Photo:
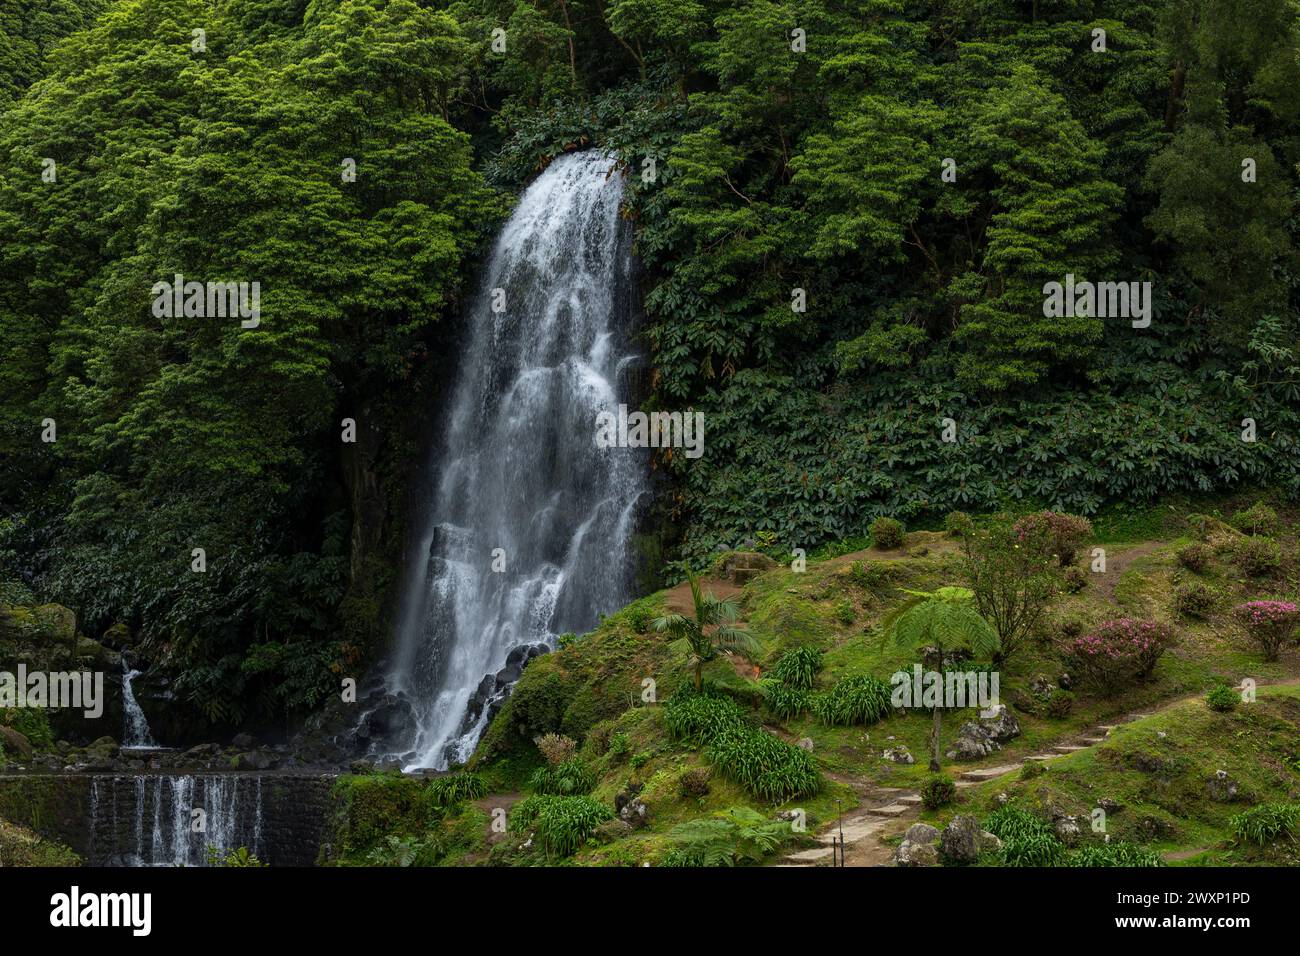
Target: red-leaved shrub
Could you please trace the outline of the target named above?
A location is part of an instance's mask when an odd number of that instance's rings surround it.
[[[1093,530],[1089,519],[1069,514],[1045,510],[1024,516],[1015,522],[1012,529],[1021,542],[1031,545],[1041,541],[1056,555],[1061,566],[1067,566],[1073,563],[1078,548],[1092,536]]]
[[[1297,628],[1300,624],[1300,610],[1294,602],[1274,600],[1255,600],[1236,606],[1233,613],[1241,621],[1250,637],[1263,651],[1265,660],[1276,661],[1283,647],[1297,642]]]
[[[1170,626],[1157,622],[1120,618],[1107,621],[1094,630],[1075,639],[1069,646],[1085,682],[1107,695],[1115,693],[1132,680],[1142,681],[1150,677],[1161,655],[1176,642],[1174,632]]]

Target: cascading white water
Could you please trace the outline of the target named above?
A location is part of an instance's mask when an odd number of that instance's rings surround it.
[[[91,781],[90,806],[91,859],[111,865],[142,866],[206,866],[209,846],[223,852],[243,846],[256,856],[264,853],[262,828],[263,806],[261,777],[233,774],[182,775],[138,774],[127,776],[97,776]],[[196,830],[194,810],[202,810],[203,830]]]
[[[122,696],[123,700],[124,722],[123,747],[129,749],[152,749],[158,746],[151,735],[147,720],[134,694],[132,682],[141,672],[133,669],[123,660]]]
[[[632,265],[628,231],[620,215],[622,181],[610,157],[591,152],[559,156],[526,191],[498,238],[470,318],[469,345],[463,356],[435,466],[437,478],[411,579],[405,587],[399,619],[399,645],[385,689],[408,702],[415,719],[401,739],[381,745],[408,768],[443,768],[468,758],[491,717],[489,702],[507,692],[529,645],[553,646],[559,633],[585,631],[628,598],[634,566],[631,544],[637,505],[648,486],[647,461],[637,449],[600,449],[595,442],[597,414],[627,401],[622,377],[638,361],[630,343]]]

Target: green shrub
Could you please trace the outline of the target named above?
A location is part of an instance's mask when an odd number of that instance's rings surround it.
[[[954,782],[946,776],[937,775],[927,779],[920,789],[922,804],[927,810],[936,810],[949,805],[953,803],[956,797],[956,787]]]
[[[658,615],[650,608],[640,604],[633,604],[627,608],[625,612],[627,621],[636,633],[641,634],[647,633]]]
[[[801,690],[808,690],[812,688],[817,674],[823,666],[823,654],[820,648],[809,645],[804,645],[789,650],[778,659],[771,672],[772,677],[791,688]]]
[[[881,550],[893,550],[901,547],[904,540],[904,527],[902,523],[892,518],[886,517],[878,517],[870,527],[870,532],[873,546]]]
[[[1078,593],[1084,590],[1088,583],[1089,573],[1074,564],[1064,568],[1062,575],[1063,588],[1069,593]]]
[[[1216,589],[1200,581],[1191,581],[1175,587],[1173,593],[1173,609],[1178,615],[1199,619],[1205,619],[1211,614],[1219,601],[1220,595]]]
[[[787,685],[779,681],[765,680],[762,685],[765,706],[772,715],[782,720],[788,720],[796,717],[807,711],[810,705],[810,698],[808,692]]]
[[[851,601],[847,599],[843,599],[835,603],[834,613],[836,620],[843,626],[851,626],[856,619],[856,611]]]
[[[1074,696],[1071,692],[1061,689],[1055,689],[1049,695],[1046,702],[1046,714],[1053,719],[1063,719],[1071,713],[1074,702]]]
[[[1012,524],[1005,516],[999,515],[981,524],[962,540],[962,568],[979,612],[997,630],[999,645],[996,657],[1001,664],[1013,659],[1029,636],[1038,632],[1040,623],[1061,588],[1060,562],[1053,547],[1050,528],[1040,523]]]
[[[1077,867],[1162,867],[1166,865],[1161,856],[1156,852],[1125,841],[1120,841],[1104,844],[1088,844],[1069,853],[1065,865]]]
[[[999,854],[1000,863],[1007,866],[1026,866],[1043,867],[1060,865],[1065,859],[1065,847],[1056,836],[1055,832],[1050,824],[1023,810],[1012,807],[1003,807],[992,813],[986,822],[985,829],[997,836],[1003,844]]]
[[[618,761],[625,757],[630,751],[630,741],[628,735],[623,732],[619,732],[612,735],[609,742],[607,753],[613,760]]]
[[[1276,529],[1279,519],[1278,512],[1263,502],[1258,502],[1249,508],[1237,512],[1232,516],[1231,524],[1238,529],[1250,535],[1269,535]]]
[[[1229,712],[1234,710],[1239,700],[1239,694],[1227,685],[1218,685],[1207,694],[1206,702],[1210,709],[1219,712]]]
[[[663,865],[715,867],[760,862],[791,838],[792,832],[789,822],[771,820],[749,807],[733,807],[708,818],[689,821],[676,825],[667,835],[676,845]]]
[[[613,809],[586,796],[561,796],[552,798],[536,807],[533,823],[538,843],[550,855],[561,857],[569,856],[581,846],[600,823],[614,818]]]
[[[1282,563],[1281,549],[1276,542],[1266,538],[1251,537],[1238,540],[1232,548],[1232,557],[1238,568],[1249,577],[1271,577],[1280,570]]]
[[[875,723],[888,715],[891,705],[891,692],[889,686],[871,676],[856,676],[840,680],[829,692],[813,696],[811,706],[814,714],[823,723],[829,726],[844,726]]]
[[[594,787],[596,782],[596,774],[587,764],[577,759],[571,759],[559,764],[543,766],[537,769],[530,778],[529,785],[534,792],[541,794],[564,796],[589,793]]]
[[[717,770],[762,798],[777,802],[817,792],[822,786],[821,777],[808,753],[755,726],[734,701],[706,693],[675,693],[664,707],[665,722],[674,737],[705,746],[704,756]]]
[[[1064,567],[1073,563],[1079,547],[1092,536],[1093,530],[1090,520],[1079,516],[1047,510],[1020,517],[1012,526],[1012,534],[1026,546],[1041,545],[1056,558],[1059,566]]]
[[[710,775],[708,770],[704,768],[693,768],[684,772],[678,779],[678,788],[679,796],[684,799],[697,798],[707,795],[710,790],[709,781]]]
[[[811,757],[806,751],[786,743],[770,733],[748,725],[738,725],[723,730],[705,747],[705,758],[722,773],[754,794],[773,803],[779,803],[798,797],[814,794],[821,789],[822,779]]]
[[[1206,544],[1194,543],[1179,549],[1176,553],[1176,559],[1181,566],[1195,573],[1202,573],[1209,567],[1214,555],[1213,549]]]
[[[678,692],[669,699],[664,708],[664,717],[667,728],[674,737],[696,744],[706,743],[724,730],[746,723],[747,717],[736,702],[728,698],[707,693]]]
[[[1045,762],[1040,760],[1026,760],[1021,766],[1018,776],[1020,780],[1029,780],[1047,773],[1047,767]]]
[[[879,592],[891,585],[892,573],[888,565],[877,561],[855,561],[851,564],[849,577],[855,583],[874,592]]]
[[[974,523],[970,515],[962,511],[955,511],[946,515],[944,523],[945,531],[949,537],[960,538],[973,531]]]
[[[260,868],[266,867],[268,864],[261,862],[246,846],[227,850],[223,853],[216,845],[208,845],[206,849],[207,859],[209,867]]]
[[[577,748],[576,742],[570,737],[554,733],[548,733],[535,738],[534,743],[549,765],[557,765],[573,758]]]
[[[481,799],[487,792],[487,785],[478,774],[466,770],[431,779],[429,785],[435,804],[439,807],[448,807],[465,800]]]
[[[1272,803],[1258,806],[1230,818],[1228,824],[1238,841],[1250,842],[1262,847],[1274,842],[1280,837],[1291,833],[1300,817],[1300,804]]]
[[[1004,842],[1029,836],[1047,835],[1055,838],[1055,832],[1049,823],[1029,812],[1017,807],[1003,806],[992,812],[986,820],[984,829],[992,833]]]

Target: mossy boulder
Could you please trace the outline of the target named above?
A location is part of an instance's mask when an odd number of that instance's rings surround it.
[[[33,754],[33,747],[26,736],[14,728],[0,724],[0,752],[20,760],[30,760]]]

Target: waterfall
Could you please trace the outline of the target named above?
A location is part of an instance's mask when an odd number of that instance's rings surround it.
[[[255,855],[264,855],[262,777],[237,774],[216,774],[172,776],[161,774],[94,776],[90,794],[90,860],[97,865],[138,866],[205,866],[210,845],[222,853],[243,846]],[[196,830],[197,821],[202,821],[202,830]]]
[[[384,687],[411,715],[399,737],[379,744],[408,768],[444,768],[468,758],[500,701],[530,656],[553,646],[559,633],[586,631],[629,598],[634,569],[631,541],[638,502],[648,489],[647,460],[637,450],[597,448],[596,415],[628,400],[624,373],[639,361],[630,341],[632,263],[628,230],[620,215],[622,180],[609,156],[588,152],[560,156],[527,189],[499,235],[468,318],[467,341],[434,461],[427,513],[399,610],[398,647]]]
[[[158,746],[151,735],[147,720],[133,692],[132,681],[142,673],[131,668],[124,658],[122,664],[123,669],[122,688],[124,719],[123,747],[129,749],[152,749]]]

